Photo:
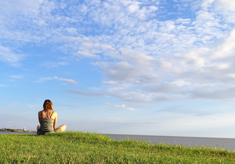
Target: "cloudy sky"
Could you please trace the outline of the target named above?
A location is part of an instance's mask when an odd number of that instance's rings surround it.
[[[54,105],[54,109],[58,114],[58,125],[67,124],[67,130],[104,133],[182,136],[227,137],[235,137],[235,2],[231,0],[76,0],[72,1],[60,0],[8,0],[0,2],[0,100],[0,128],[8,127],[8,121],[11,120],[11,127],[24,128],[34,130],[38,124],[37,112],[41,110],[45,99],[50,99]]]

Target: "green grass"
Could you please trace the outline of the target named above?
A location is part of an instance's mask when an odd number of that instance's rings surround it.
[[[148,163],[196,163],[235,163],[235,153],[227,150],[219,149],[214,149],[202,147],[198,147],[192,148],[179,145],[172,146],[163,144],[154,145],[150,143],[132,140],[125,140],[119,141],[110,139],[109,137],[93,133],[71,132],[67,132],[63,133],[51,133],[41,136],[21,134],[8,134],[0,135],[0,163],[90,163],[139,163],[143,164]]]

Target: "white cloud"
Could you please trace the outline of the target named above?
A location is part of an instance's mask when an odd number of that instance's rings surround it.
[[[77,94],[86,96],[99,97],[103,97],[107,96],[107,94],[102,92],[88,92],[77,90],[65,90],[65,92],[72,93],[73,94]]]
[[[217,0],[218,2],[218,6],[219,4],[221,8],[221,4],[225,9],[231,9],[229,10],[235,11],[235,1],[231,0]]]
[[[130,12],[132,13],[138,11],[139,9],[139,3],[137,2],[135,3],[133,3],[128,6],[129,13]]]
[[[173,101],[174,99],[168,96],[164,95],[160,93],[147,93],[142,91],[136,90],[125,89],[123,90],[112,90],[105,92],[89,92],[77,90],[64,90],[64,91],[69,93],[81,95],[93,97],[113,97],[117,98],[122,101],[130,103],[136,103],[134,104],[141,103],[147,103],[158,102]]]
[[[103,67],[104,71],[104,75],[109,79],[124,81],[132,79],[134,77],[138,76],[139,72],[138,72],[136,67],[132,65],[127,62],[111,63],[97,62],[94,64]],[[126,71],[127,70],[129,71]]]
[[[108,87],[109,87],[109,89],[113,91],[118,90],[128,89],[131,85],[131,84],[123,82],[123,83],[119,81],[110,80],[108,81],[102,81],[102,84]]]
[[[154,58],[151,56],[149,56],[144,53],[138,52],[139,51],[134,51],[131,49],[121,48],[120,51],[122,55],[119,57],[122,59],[130,62],[137,65],[146,65],[150,63],[152,61],[153,61]]]
[[[12,37],[18,36],[18,39],[22,39],[30,41],[37,40],[48,40],[56,42],[64,42],[66,46],[62,47],[71,53],[79,51],[85,56],[92,57],[97,53],[103,53],[109,49],[118,49],[122,47],[128,48],[132,47],[138,50],[149,52],[152,54],[158,54],[163,53],[168,54],[177,49],[177,50],[191,46],[196,42],[201,41],[203,36],[206,42],[207,41],[214,36],[203,35],[201,31],[198,32],[198,36],[193,33],[193,27],[189,28],[182,24],[188,24],[191,19],[178,19],[176,22],[181,24],[176,25],[174,21],[159,21],[155,19],[154,15],[159,5],[154,5],[155,2],[142,1],[142,3],[136,0],[132,1],[109,1],[101,3],[85,3],[70,7],[70,12],[72,14],[66,17],[56,14],[52,15],[51,12],[54,8],[61,10],[58,6],[62,6],[58,3],[50,3],[46,1],[36,1],[35,6],[39,5],[42,9],[38,9],[39,7],[35,7],[35,9],[39,14],[37,18],[39,18],[47,24],[40,31],[36,25],[32,30],[22,31],[11,31],[6,33],[6,37],[10,38],[11,34],[18,33]],[[86,37],[87,41],[83,40],[82,33],[90,33],[90,27],[80,26],[81,20],[80,11],[84,14],[83,10],[77,10],[77,8],[81,8],[86,9],[86,15],[87,19],[86,22],[91,25],[100,25],[95,29],[91,30],[98,33],[103,32],[99,35]],[[209,24],[216,21],[212,19],[209,23],[204,23],[209,21],[207,20],[200,21],[203,22],[197,25],[202,28],[204,24]],[[74,38],[72,43],[67,44],[66,40],[62,39],[67,37]],[[65,26],[66,31],[64,31],[57,27],[61,25]],[[74,27],[70,27],[70,22],[75,23]],[[74,31],[80,32],[79,36],[75,35]],[[220,34],[217,30],[213,35]],[[129,13],[129,7],[134,13]],[[213,23],[209,28],[215,27]],[[206,13],[200,14],[205,17]],[[139,18],[148,18],[148,20],[142,19]],[[80,37],[80,41],[75,39]],[[52,31],[50,26],[54,27]],[[49,9],[46,9],[47,4]],[[79,25],[79,30],[76,26]],[[69,7],[65,5],[63,3],[63,6]],[[5,29],[4,32],[9,31]],[[95,6],[96,10],[93,10]],[[72,31],[73,35],[70,35]],[[70,34],[66,33],[69,31]]]
[[[47,61],[45,62],[44,62],[40,65],[43,66],[44,66],[48,68],[52,68],[60,66],[67,65],[67,63],[63,61],[61,62],[57,62]]]
[[[150,83],[159,81],[159,77],[146,65],[146,68],[145,66],[133,65],[123,61],[124,62],[110,63],[100,62],[96,62],[95,65],[102,67],[104,71],[104,75],[107,79],[121,82],[127,81],[125,82],[130,82],[138,84],[146,83]]]
[[[62,82],[66,84],[77,85],[78,85],[78,83],[72,79],[68,79],[60,78],[56,76],[52,77],[44,77],[40,78],[36,81],[34,82],[41,83],[42,83],[46,81],[53,80],[57,80]]]
[[[114,105],[114,107],[121,108],[127,110],[137,110],[131,107],[127,107],[127,106],[123,104],[124,105]]]
[[[72,27],[66,28],[66,30],[71,34],[77,34],[77,29]]]
[[[230,34],[230,35],[223,44],[220,45],[215,52],[213,56],[213,57],[217,58],[221,58],[226,57],[230,55],[234,55],[235,53],[235,29],[233,29],[233,30]]]
[[[205,56],[209,54],[208,52],[211,51],[207,48],[200,48],[198,49],[194,51],[190,51],[190,52],[183,55],[181,54],[175,54],[176,57],[180,58],[180,61],[178,61],[182,64],[180,65],[188,65],[185,67],[189,66],[202,67],[204,67],[206,63],[205,58],[208,58],[208,56]]]
[[[177,93],[181,90],[180,89],[177,85],[174,84],[176,83],[163,82],[165,83],[160,84],[156,84],[148,85],[144,87],[143,88],[144,91],[152,92],[160,94],[163,93]]]
[[[201,5],[202,7],[202,9],[207,10],[207,8],[212,6],[212,3],[216,0],[203,0]]]
[[[227,69],[231,66],[230,65],[229,63],[221,63],[217,65],[217,68],[222,70]]]
[[[106,80],[102,83],[110,88],[106,95],[115,97],[126,102],[145,102],[168,101],[184,99],[203,99],[230,100],[234,100],[233,90],[235,79],[233,73],[235,69],[233,66],[233,48],[231,48],[233,44],[233,30],[230,35],[224,42],[216,44],[218,48],[208,47],[195,48],[183,54],[175,54],[175,58],[167,58],[167,56],[160,59],[135,51],[123,48],[119,49],[119,53],[114,55],[109,56],[121,61],[113,62],[98,62],[94,63],[103,69]],[[227,45],[230,52],[226,52],[218,59],[212,56],[226,48]],[[133,90],[132,89],[137,86],[141,87],[139,89]],[[144,90],[141,94],[140,89]],[[172,79],[167,82],[166,79]]]
[[[181,86],[179,87],[187,85],[191,85],[192,84],[183,79],[179,79],[174,81],[171,83],[177,86]]]
[[[78,83],[72,79],[68,79],[60,78],[56,76],[53,78],[56,80],[58,80],[64,83],[73,85],[77,85]]]
[[[189,92],[188,93],[189,96],[196,99],[206,99],[219,100],[230,101],[234,101],[235,99],[235,93],[234,95],[235,90],[234,87],[228,88],[215,89],[206,87],[201,87],[194,90],[192,90]]]
[[[159,78],[152,67],[153,67],[154,63],[154,58],[143,53],[129,49],[120,48],[120,54],[112,55],[110,56],[114,58],[114,59],[118,59],[121,61],[119,62],[97,62],[93,63],[94,65],[99,66],[104,69],[104,76],[108,79],[112,81],[117,81],[122,82],[126,81],[130,82],[135,83],[139,85],[143,83],[149,83],[156,82],[160,79]]]
[[[53,2],[50,2],[46,0],[33,0],[29,2],[30,1],[24,0],[15,1],[9,0],[11,1],[1,1],[0,4],[0,11],[1,9],[0,20],[1,25],[0,28],[0,38],[2,38],[6,40],[10,40],[12,42],[16,42],[22,44],[26,42],[38,42],[48,38],[53,33],[52,29],[50,33],[46,29],[48,22],[49,21],[44,18],[51,18],[49,13],[54,9],[55,5]]]
[[[63,3],[41,0],[30,2],[25,6],[21,6],[26,2],[23,0],[16,3],[19,5],[11,6],[9,2],[0,2],[6,7],[0,15],[0,19],[11,18],[0,27],[0,38],[15,42],[18,40],[29,43],[36,42],[56,44],[55,48],[57,48],[74,57],[89,58],[96,61],[92,64],[102,68],[103,80],[102,80],[107,90],[95,95],[112,96],[124,101],[130,102],[131,101],[150,102],[175,100],[175,95],[189,97],[186,93],[191,91],[196,93],[196,90],[203,86],[216,87],[221,87],[222,90],[227,83],[231,88],[234,81],[234,73],[233,60],[235,39],[233,30],[230,35],[223,43],[222,39],[232,27],[231,22],[226,17],[232,13],[234,2],[226,0],[208,0],[200,1],[201,8],[195,11],[195,17],[188,16],[182,19],[180,13],[176,19],[167,20],[167,17],[161,17],[161,12],[165,9],[164,2],[160,1],[140,1],[136,0],[130,1],[87,1],[73,5],[67,3]],[[1,60],[10,64],[19,63],[22,58],[9,49],[0,47],[0,55]],[[58,80],[68,84],[77,85],[77,82],[72,79],[67,79],[56,77],[38,79],[42,82],[48,80]],[[67,61],[56,62],[46,61],[42,65],[48,67],[56,67],[62,65],[66,65]],[[187,4],[192,7],[194,1],[175,1],[176,4],[181,5]],[[229,11],[222,7],[218,9],[218,4],[230,5]],[[77,92],[78,94],[89,95],[93,95],[93,93]],[[216,42],[219,38],[221,43],[216,43],[218,48],[211,44]],[[19,24],[18,21],[21,21],[21,28],[12,28]],[[67,9],[70,11],[65,15],[60,14]],[[24,12],[20,13],[20,7],[25,8]],[[1,54],[4,51],[10,55],[5,56]],[[13,20],[17,24],[11,24],[9,20]],[[211,83],[216,85],[207,85]]]
[[[121,108],[122,109],[135,111],[136,109],[132,107],[129,107],[123,104],[124,105],[113,105],[107,102],[103,104],[105,104],[106,105],[118,108]]]
[[[0,61],[2,61],[7,63],[11,65],[12,66],[20,66],[20,62],[24,57],[24,56],[19,54],[15,54],[10,48],[6,47],[4,47],[0,45]]]
[[[42,1],[47,2],[43,0],[31,0],[33,1],[22,0],[16,1],[10,0],[8,1],[1,1],[0,4],[0,10],[3,11],[1,12],[9,15],[12,14],[18,14],[20,13],[29,16],[34,16],[38,14],[40,9],[40,5],[44,2]]]
[[[97,55],[92,54],[88,52],[85,52],[79,51],[75,54],[83,57],[94,58],[99,58],[99,56]]]
[[[175,23],[176,23],[179,24],[177,23],[184,24],[190,24],[191,20],[189,19],[184,19],[180,18],[176,20]]]

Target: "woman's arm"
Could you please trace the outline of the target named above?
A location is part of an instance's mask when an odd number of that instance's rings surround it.
[[[39,123],[40,125],[40,115],[41,111],[38,112],[38,117]]]
[[[57,113],[55,111],[53,114],[55,118],[54,119],[54,128],[56,128],[57,120]]]

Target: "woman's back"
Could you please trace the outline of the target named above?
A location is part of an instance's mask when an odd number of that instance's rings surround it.
[[[37,126],[37,133],[38,135],[47,133],[48,132],[64,132],[66,129],[66,125],[64,125],[64,124],[57,128],[56,129],[57,119],[57,113],[53,111],[53,105],[51,101],[47,99],[46,101],[45,99],[43,106],[43,110],[39,112],[38,113],[38,118],[40,125]]]
[[[37,131],[37,133],[38,135],[47,133],[48,132],[55,132],[54,127],[53,128],[54,124],[54,118],[53,120],[52,116],[54,112],[54,111],[49,112],[49,111],[46,112],[42,111],[40,113],[39,111],[40,124],[41,126],[40,127]],[[46,113],[46,117],[45,115]],[[44,114],[44,118],[43,116]]]

